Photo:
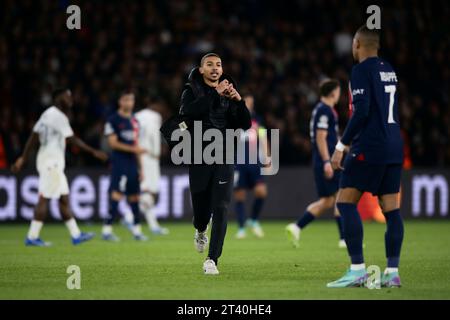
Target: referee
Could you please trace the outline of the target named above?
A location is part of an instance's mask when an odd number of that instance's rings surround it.
[[[200,67],[193,69],[189,76],[188,82],[185,86],[182,94],[180,106],[180,115],[184,116],[191,120],[202,122],[202,130],[217,129],[221,131],[225,141],[225,129],[241,129],[248,130],[251,126],[251,117],[243,100],[237,90],[233,79],[223,74],[222,63],[220,56],[214,53],[207,53],[201,60]],[[208,243],[207,230],[208,224],[212,217],[211,239],[209,249],[209,253],[203,265],[204,274],[215,275],[220,274],[217,268],[218,260],[221,255],[227,227],[227,213],[233,186],[233,178],[234,164],[224,164],[227,156],[223,154],[223,164],[205,164],[202,160],[202,164],[190,164],[189,172],[190,189],[194,214],[193,223],[196,230],[194,241],[195,246],[198,252],[203,253]]]

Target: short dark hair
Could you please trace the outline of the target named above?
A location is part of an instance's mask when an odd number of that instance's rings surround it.
[[[134,89],[129,87],[124,87],[126,88],[121,89],[119,92],[117,99],[120,99],[122,96],[131,94],[135,95],[135,93]]]
[[[204,55],[201,59],[200,64],[200,66],[203,66],[204,63],[206,58],[211,57],[216,57],[221,59],[221,58],[218,54],[211,52],[212,53],[208,53]]]
[[[327,79],[323,81],[322,81],[319,86],[319,91],[320,97],[328,97],[336,88],[340,87],[340,84],[338,80],[334,79]]]
[[[357,31],[358,32],[355,33],[360,35],[360,39],[364,46],[379,49],[380,47],[380,34],[378,30],[376,29],[369,29],[366,25],[362,25]]]
[[[69,90],[68,88],[64,87],[59,87],[61,88],[57,88],[53,90],[52,95],[52,100],[54,101],[62,94]]]

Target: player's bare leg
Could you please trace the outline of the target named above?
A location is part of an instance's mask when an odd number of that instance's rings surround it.
[[[123,194],[117,191],[112,191],[110,194],[109,215],[110,216],[106,219],[102,229],[102,238],[103,240],[115,242],[120,241],[120,239],[113,233],[112,224],[117,216],[118,214],[118,205],[123,196]]]
[[[388,194],[380,196],[379,199],[380,206],[386,218],[386,223],[387,227],[385,235],[385,246],[387,262],[387,266],[382,277],[381,285],[385,287],[400,287],[401,285],[398,269],[399,265],[399,261],[402,243],[403,242],[404,230],[403,222],[400,213],[400,193],[393,194]]]
[[[77,245],[87,241],[88,241],[94,237],[94,233],[85,233],[81,232],[73,215],[70,209],[69,199],[68,195],[62,195],[59,200],[59,207],[62,218],[71,236],[73,245]]]
[[[132,229],[133,237],[134,235],[135,240],[142,241],[147,241],[148,239],[144,234],[143,236],[140,220],[139,198],[140,198],[139,194],[135,194],[137,195],[131,195],[127,197],[127,201],[131,209],[133,214],[134,222]]]
[[[25,243],[28,246],[50,246],[51,244],[47,242],[42,241],[40,238],[40,232],[42,228],[45,219],[47,215],[49,199],[47,199],[40,195],[37,205],[36,204],[33,220],[31,221],[29,229]]]
[[[146,220],[148,224],[150,231],[154,234],[161,235],[165,235],[169,234],[169,229],[161,227],[158,221],[155,213],[154,208],[158,200],[158,194],[150,192],[149,190],[144,190],[141,194],[139,202],[139,206],[142,213],[143,212]]]
[[[257,183],[253,191],[254,193],[254,201],[253,205],[251,218],[250,223],[253,233],[259,238],[264,237],[264,233],[259,222],[259,218],[261,210],[268,193],[267,190],[267,185],[264,183]]]
[[[235,210],[237,215],[238,225],[238,231],[236,235],[237,240],[238,239],[244,239],[246,236],[245,223],[246,219],[245,208],[246,190],[243,188],[239,188],[234,191],[235,206]]]
[[[323,197],[316,201],[308,205],[304,214],[296,223],[291,223],[286,227],[286,231],[289,239],[295,247],[299,247],[299,242],[301,231],[310,223],[320,216],[325,212],[334,208],[335,206],[335,195],[327,197]],[[339,230],[341,230],[340,223],[340,217],[336,217],[338,224]]]
[[[338,209],[335,202],[334,211],[334,217],[336,221],[338,229],[339,235],[339,240],[338,247],[344,249],[346,248],[346,245],[343,233],[343,230],[342,219]]]

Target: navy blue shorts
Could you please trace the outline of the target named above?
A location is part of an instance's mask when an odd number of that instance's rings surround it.
[[[127,195],[140,195],[140,186],[139,175],[137,170],[120,170],[113,168],[111,175],[110,182],[109,192],[115,191]]]
[[[264,178],[261,174],[261,166],[257,164],[238,164],[235,166],[235,170],[234,189],[252,189],[259,183],[264,182]]]
[[[318,194],[319,198],[328,197],[333,195],[337,192],[339,188],[339,184],[340,172],[338,171],[334,171],[334,175],[331,179],[327,179],[324,175],[323,166],[318,167],[314,166],[314,176],[317,194]]]
[[[389,194],[394,194],[400,192],[400,187],[402,168],[402,164],[371,164],[364,160],[360,160],[350,154],[349,153],[344,162],[344,170],[342,173],[340,183],[340,188],[355,188],[363,192],[370,192],[375,196]]]

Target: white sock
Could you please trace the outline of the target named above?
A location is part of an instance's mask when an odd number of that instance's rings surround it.
[[[124,215],[124,221],[128,224],[133,225],[134,221],[134,217],[132,212],[130,211],[126,211]]]
[[[35,220],[32,220],[29,228],[28,235],[27,234],[28,239],[33,240],[39,238],[40,231],[43,225],[43,222]]]
[[[361,263],[363,264],[351,264],[350,270],[351,269],[353,271],[357,271],[362,270],[366,268],[365,263]]]
[[[72,238],[77,238],[80,236],[81,232],[77,225],[77,223],[75,219],[73,217],[65,222],[66,227],[67,227]]]
[[[152,207],[145,212],[145,217],[150,229],[159,229],[160,227],[153,210]]]
[[[132,227],[132,232],[134,236],[141,235],[142,233],[142,229],[140,224],[137,224]]]
[[[112,234],[112,226],[110,225],[103,225],[102,230],[102,234],[104,235],[108,235]]]
[[[391,268],[387,267],[384,272],[384,274],[395,273],[393,272],[398,272],[398,268]]]

